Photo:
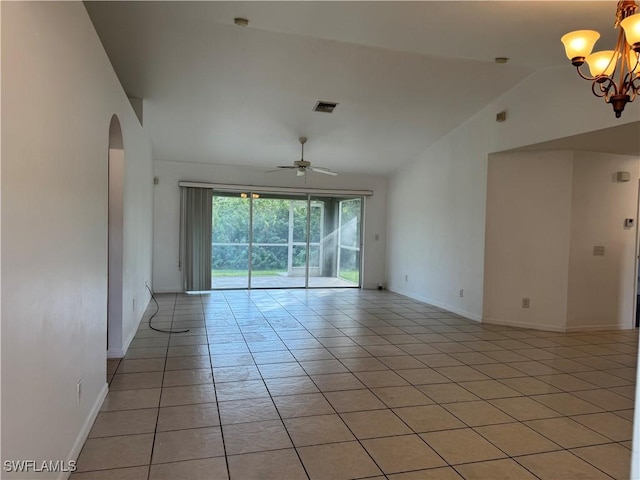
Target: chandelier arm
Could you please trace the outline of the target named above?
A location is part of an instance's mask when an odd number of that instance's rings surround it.
[[[636,77],[630,80],[628,86],[629,84],[628,92],[630,96],[630,101],[633,101],[635,99],[636,95],[640,94],[640,76],[636,76]]]
[[[606,92],[603,91],[603,86],[599,83],[594,81],[592,84],[592,93],[597,97],[604,97]],[[595,91],[598,86],[599,91]]]
[[[632,69],[630,65],[630,73],[635,72],[637,71],[639,66],[640,66],[640,54],[637,54],[629,52],[630,55],[633,55],[633,58],[635,58],[635,63]],[[640,72],[637,73],[640,74]]]
[[[576,65],[576,70],[579,76],[584,79],[590,81],[594,81],[598,79],[598,77],[593,77],[583,74],[582,70],[581,72],[581,66],[583,65],[578,65],[577,67]]]
[[[634,80],[635,80],[632,73],[628,71],[625,75],[620,92],[621,93],[628,93],[633,92],[634,88]]]
[[[620,56],[618,59],[615,54],[611,60],[617,62],[611,76],[613,78],[619,65],[620,68],[619,73],[619,81],[617,90],[622,90],[616,93],[624,93],[626,76],[626,70],[628,67],[628,62],[629,48],[628,48],[624,31],[621,27],[617,27],[620,29],[617,42],[615,49],[615,52],[620,52]]]
[[[595,79],[592,83],[592,92],[596,97],[605,98],[606,102],[612,96],[611,91],[613,87],[613,95],[618,95],[618,88],[614,81],[609,77],[600,76]],[[596,91],[596,87],[597,87],[599,91]]]

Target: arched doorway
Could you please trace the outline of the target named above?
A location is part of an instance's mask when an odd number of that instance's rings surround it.
[[[123,245],[124,181],[124,153],[122,132],[119,120],[115,114],[111,119],[109,131],[108,170],[108,294],[107,317],[107,358],[122,358],[123,290]]]

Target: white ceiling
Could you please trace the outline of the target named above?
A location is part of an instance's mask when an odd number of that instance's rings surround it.
[[[299,160],[298,136],[308,136],[304,159],[340,172],[390,173],[537,69],[568,64],[558,37],[570,30],[589,27],[603,32],[602,45],[615,43],[612,25],[616,2],[505,1],[339,2],[91,2],[84,3],[127,94],[144,100],[144,118],[156,159],[270,167]],[[340,102],[333,115],[311,111],[317,100]],[[233,17],[249,18],[249,27],[234,26]],[[492,60],[499,55],[512,58],[508,65],[496,65]]]

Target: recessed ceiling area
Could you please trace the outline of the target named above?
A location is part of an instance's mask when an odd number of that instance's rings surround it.
[[[306,135],[305,158],[339,172],[389,174],[538,69],[567,64],[559,38],[566,31],[588,27],[604,32],[602,44],[613,43],[615,2],[502,1],[408,2],[89,2],[84,4],[128,96],[144,99],[144,126],[151,138],[154,159],[265,167],[291,162],[299,157],[297,138]],[[320,100],[340,103],[333,113],[313,112],[313,106]],[[247,27],[233,25],[237,17],[249,19]],[[495,64],[495,57],[509,57],[509,64]]]

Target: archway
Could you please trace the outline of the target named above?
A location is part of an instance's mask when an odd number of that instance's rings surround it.
[[[124,153],[122,132],[119,120],[115,114],[111,119],[109,131],[108,170],[108,294],[107,317],[107,358],[122,358],[123,290],[123,234],[124,194]]]

